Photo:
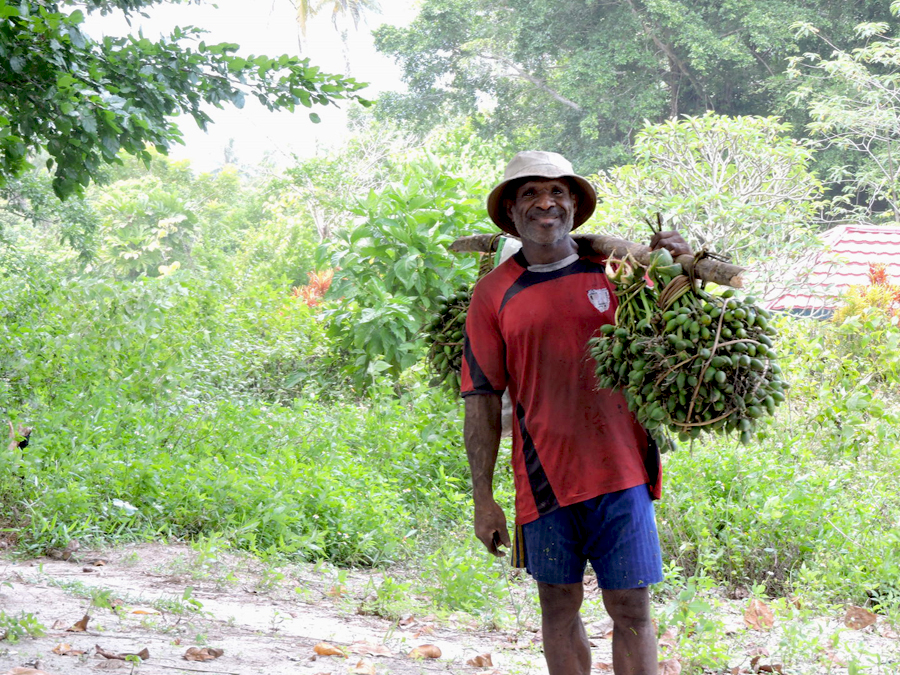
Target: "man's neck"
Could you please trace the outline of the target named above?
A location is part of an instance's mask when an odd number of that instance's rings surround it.
[[[538,265],[554,263],[564,259],[569,256],[578,251],[577,244],[571,236],[567,235],[553,244],[544,245],[535,243],[526,239],[522,239],[522,252],[529,265]]]

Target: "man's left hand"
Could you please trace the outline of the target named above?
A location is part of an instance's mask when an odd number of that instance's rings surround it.
[[[676,258],[681,255],[694,255],[693,251],[687,243],[677,231],[671,230],[669,231],[662,231],[654,234],[650,242],[650,249],[655,250],[665,248]]]

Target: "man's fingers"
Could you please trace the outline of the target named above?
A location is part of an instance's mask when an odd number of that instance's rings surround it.
[[[692,255],[693,253],[690,247],[687,243],[677,231],[667,231],[655,233],[651,239],[650,244],[650,249],[654,249],[666,248],[676,257],[680,255]]]
[[[505,552],[500,550],[501,545],[507,548],[511,548],[511,545],[509,535],[505,527],[501,529],[495,530],[492,534],[492,545],[490,549],[493,554],[499,557],[505,556]]]
[[[484,504],[480,507],[476,504],[474,529],[476,536],[485,546],[491,554],[500,557],[506,554],[498,548],[502,546],[511,547],[509,535],[506,525],[506,519],[502,510],[494,501],[488,504]]]
[[[500,557],[504,556],[506,554],[498,548],[499,538],[497,532],[493,532],[490,537],[478,537],[479,539],[490,553],[495,556]]]

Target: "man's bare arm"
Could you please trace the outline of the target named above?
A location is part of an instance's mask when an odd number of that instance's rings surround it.
[[[499,395],[484,394],[468,396],[465,400],[464,440],[472,478],[475,513],[475,534],[491,553],[498,556],[505,555],[498,548],[498,543],[507,547],[511,546],[505,515],[493,496],[493,477],[498,453],[501,434],[501,399]]]

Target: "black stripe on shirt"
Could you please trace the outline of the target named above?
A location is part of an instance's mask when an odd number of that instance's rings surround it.
[[[647,446],[644,459],[644,465],[647,472],[651,490],[657,485],[660,479],[660,472],[661,456],[659,446],[655,438],[647,431]]]
[[[559,503],[540,461],[533,441],[527,429],[525,419],[525,411],[521,404],[517,404],[516,412],[519,423],[526,471],[539,516],[544,515],[553,511],[559,507]]]
[[[498,315],[508,302],[520,292],[540,283],[578,274],[593,273],[604,273],[605,269],[604,265],[584,258],[580,258],[572,264],[560,269],[549,272],[534,272],[527,270],[528,263],[521,251],[513,255],[517,263],[525,269],[505,293],[498,311]]]
[[[466,330],[463,327],[464,339],[464,343],[463,356],[468,366],[470,377],[472,381],[473,389],[461,393],[462,398],[472,394],[503,394],[503,390],[499,390],[494,389],[491,383],[478,363],[473,352]]]

